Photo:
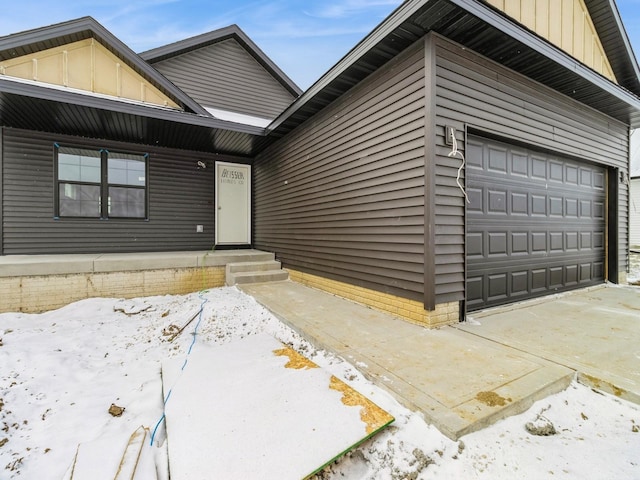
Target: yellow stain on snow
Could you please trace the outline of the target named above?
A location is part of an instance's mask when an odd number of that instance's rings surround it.
[[[329,388],[342,393],[341,401],[344,405],[349,406],[360,407],[360,417],[362,421],[366,426],[366,433],[370,434],[391,423],[395,418],[367,398],[333,375],[330,378],[330,383]],[[290,360],[285,364],[285,368],[298,369],[306,369],[319,368],[316,364],[291,348],[286,347],[272,351],[277,356],[286,356]]]
[[[289,358],[289,361],[285,364],[285,368],[300,369],[304,369],[319,368],[316,364],[294,350],[287,347],[286,347],[272,351],[277,356],[285,356]]]
[[[394,420],[394,417],[367,398],[343,382],[335,376],[331,376],[330,385],[330,389],[338,391],[342,393],[342,403],[348,406],[361,406],[360,415],[361,420],[366,424],[366,433],[371,434]]]

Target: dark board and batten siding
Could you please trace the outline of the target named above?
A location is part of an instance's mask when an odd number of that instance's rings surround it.
[[[452,248],[464,244],[464,199],[455,181],[461,157],[447,157],[452,148],[445,145],[445,126],[450,125],[456,128],[459,147],[464,152],[465,128],[479,135],[492,136],[540,150],[554,152],[579,160],[627,171],[628,145],[628,126],[507,69],[434,33],[436,53],[436,219],[436,303],[464,299],[464,252]],[[626,249],[627,187],[620,184],[618,243],[620,270],[624,271],[626,264]]]
[[[267,118],[274,118],[290,105],[295,98],[235,40],[228,39],[221,42],[159,62],[154,63],[154,67],[203,106],[210,107]]]
[[[255,214],[255,248],[274,251],[286,267],[421,301],[424,295],[424,165],[425,161],[424,138],[424,51],[420,41],[259,156],[254,163]]]
[[[5,128],[3,132],[3,161],[4,193],[2,205],[3,227],[3,254],[39,254],[94,253],[209,250],[214,242],[214,196],[213,185],[214,161],[222,158],[202,153],[152,147],[141,145],[102,141]],[[149,153],[149,220],[54,219],[54,167],[54,142],[125,151]],[[209,166],[205,170],[196,168],[198,159]],[[196,224],[204,225],[204,233],[196,233]]]

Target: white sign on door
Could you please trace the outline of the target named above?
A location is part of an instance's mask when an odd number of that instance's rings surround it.
[[[251,243],[251,165],[235,164],[223,162],[216,162],[216,216],[216,244],[225,245],[245,245]]]

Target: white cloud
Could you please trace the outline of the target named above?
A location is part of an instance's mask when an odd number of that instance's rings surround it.
[[[342,0],[344,1],[324,2],[315,9],[311,9],[306,11],[308,15],[321,18],[334,19],[338,19],[360,14],[367,11],[370,12],[376,10],[376,7],[387,7],[382,10],[388,11],[390,7],[398,6],[402,2],[399,0]]]

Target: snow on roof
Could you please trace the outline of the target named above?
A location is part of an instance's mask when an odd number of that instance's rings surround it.
[[[221,120],[264,128],[266,128],[273,120],[265,118],[224,110],[211,107],[205,107],[206,110],[215,117]]]

